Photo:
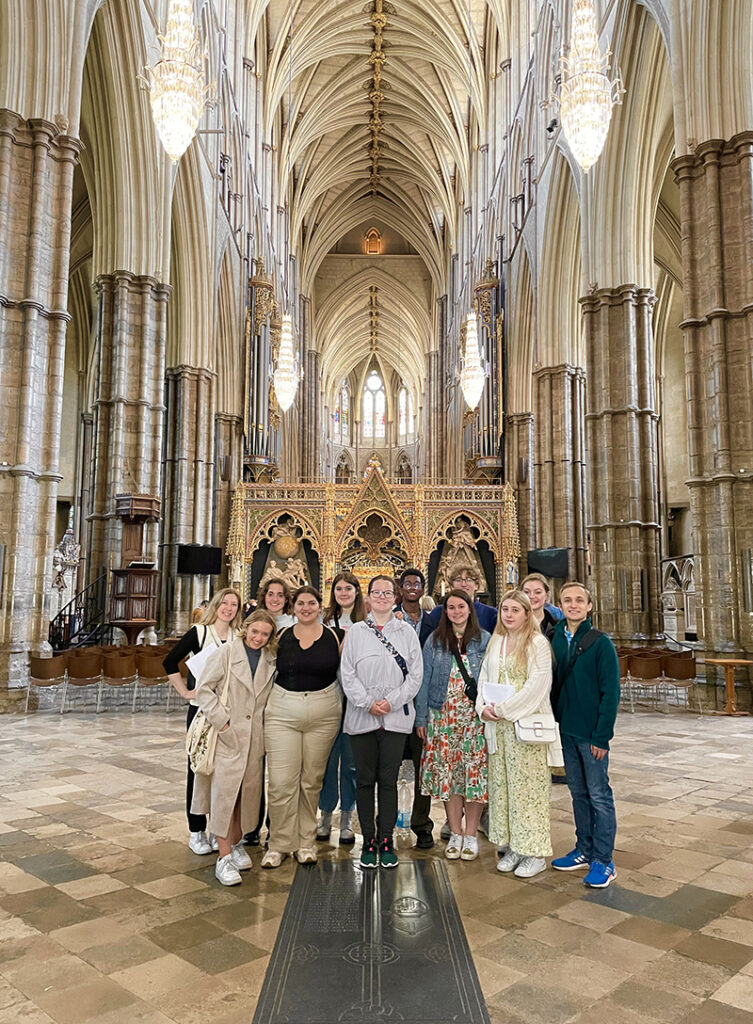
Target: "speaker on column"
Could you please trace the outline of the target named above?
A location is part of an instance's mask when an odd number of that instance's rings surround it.
[[[178,546],[177,574],[182,575],[219,575],[222,570],[222,548],[210,545],[187,544]]]
[[[560,579],[567,579],[569,575],[568,549],[549,548],[543,549],[529,550],[527,554],[528,572],[537,572],[551,578]]]

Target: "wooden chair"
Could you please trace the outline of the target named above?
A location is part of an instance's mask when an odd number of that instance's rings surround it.
[[[63,689],[60,711],[61,715],[65,709],[66,699],[69,686],[81,689],[84,694],[84,705],[86,698],[85,689],[90,686],[99,685],[101,679],[103,655],[99,652],[94,652],[90,649],[83,648],[79,651],[68,653],[67,677]]]
[[[662,662],[661,657],[654,655],[647,656],[634,654],[630,656],[629,669],[631,678],[635,681],[638,698],[645,697],[649,703],[654,703],[658,708],[659,700],[664,696],[661,689],[662,669]],[[667,702],[663,700],[663,707]]]
[[[97,713],[101,711],[104,688],[106,686],[114,691],[120,691],[128,685],[135,685],[137,678],[137,671],[136,656],[128,652],[122,653],[114,651],[103,655],[103,671],[98,690]]]
[[[689,708],[689,691],[696,678],[696,662],[693,652],[680,652],[676,655],[670,655],[662,659],[663,683],[665,690],[672,689],[679,703],[681,693],[684,705]],[[698,697],[699,714],[703,713],[701,701]]]
[[[630,674],[630,654],[625,652],[620,653],[618,649],[618,658],[620,670],[620,703],[629,703],[631,713],[634,713],[634,699],[635,695],[632,680]]]
[[[30,656],[29,678],[27,686],[27,691],[24,711],[28,713],[31,689],[33,685],[39,688],[51,688],[65,683],[68,659],[66,651],[48,658],[42,658],[35,656]]]
[[[149,688],[169,685],[169,681],[162,664],[164,655],[149,655],[138,653],[136,658],[138,677],[135,681],[132,706],[132,713],[135,713],[139,688]]]

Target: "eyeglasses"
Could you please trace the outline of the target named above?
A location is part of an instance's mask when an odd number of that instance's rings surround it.
[[[370,592],[370,596],[380,598],[391,597],[395,595],[393,590],[388,591],[384,590],[373,590]]]
[[[471,583],[475,584],[476,580],[473,578],[468,576],[456,577],[453,581],[452,580],[453,585],[459,583]]]

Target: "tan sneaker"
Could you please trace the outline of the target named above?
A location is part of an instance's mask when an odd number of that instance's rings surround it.
[[[317,863],[317,852],[312,848],[301,848],[295,852],[294,856],[298,863],[303,865],[308,864],[313,864]]]
[[[279,867],[287,855],[279,851],[267,850],[262,859],[261,864],[261,868],[270,869]]]

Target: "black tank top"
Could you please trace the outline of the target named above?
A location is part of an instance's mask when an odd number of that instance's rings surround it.
[[[323,635],[308,648],[302,649],[291,626],[281,634],[278,646],[276,683],[284,689],[293,692],[307,692],[323,690],[335,682],[340,662],[338,642],[331,628],[323,627]]]

